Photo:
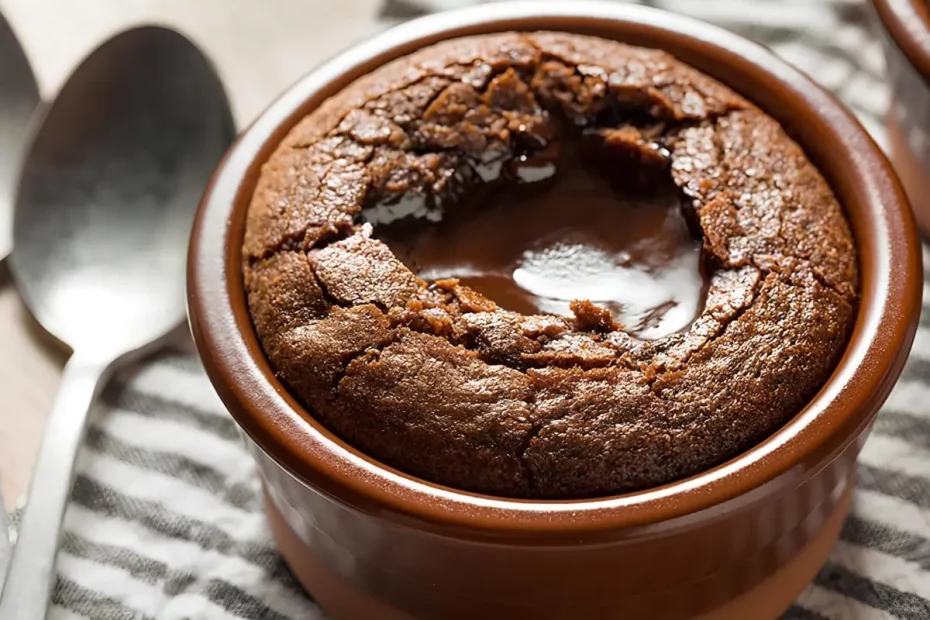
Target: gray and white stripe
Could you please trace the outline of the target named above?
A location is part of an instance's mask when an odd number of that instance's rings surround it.
[[[106,390],[80,458],[59,559],[59,577],[53,617],[130,618],[321,618],[320,614],[277,555],[265,525],[254,468],[236,433],[230,433],[230,420],[214,395],[199,365],[191,354],[174,352],[114,381]],[[166,385],[185,386],[167,397]]]
[[[277,555],[263,519],[255,471],[234,424],[215,395],[190,348],[162,355],[117,378],[105,391],[81,456],[58,563],[59,578],[51,617],[140,620],[267,618],[271,620],[323,619],[315,604],[304,594]],[[803,595],[784,615],[783,620],[930,619],[930,405],[930,318],[923,318],[911,358],[864,448],[853,509],[832,557]],[[696,15],[761,41],[839,94],[881,143],[885,141],[880,120],[887,98],[880,47],[868,26],[867,4],[858,0],[650,0],[644,3]],[[379,20],[385,25],[432,11],[481,0],[369,0],[352,4],[361,19]],[[925,306],[930,306],[930,286],[925,283]]]

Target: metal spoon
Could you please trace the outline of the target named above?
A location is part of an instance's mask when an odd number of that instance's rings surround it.
[[[234,127],[225,92],[211,65],[194,45],[178,33],[159,27],[141,27],[119,35],[102,45],[81,64],[49,110],[27,156],[16,202],[11,272],[27,305],[44,328],[73,349],[48,421],[0,605],[2,620],[41,620],[48,607],[61,522],[71,486],[76,453],[81,442],[90,404],[112,366],[158,341],[184,320],[184,271],[187,242],[195,208],[216,164],[234,137]]]
[[[8,255],[12,246],[12,208],[15,184],[24,147],[28,138],[30,121],[40,101],[38,87],[27,58],[15,35],[4,18],[0,15],[0,137],[0,232],[0,261]]]

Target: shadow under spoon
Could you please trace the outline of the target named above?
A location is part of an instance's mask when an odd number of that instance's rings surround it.
[[[186,307],[184,293],[186,250],[195,208],[217,163],[235,136],[226,94],[211,64],[190,41],[170,29],[142,26],[113,37],[84,60],[48,110],[26,156],[15,205],[10,271],[26,304],[43,327],[73,350],[48,420],[0,604],[1,620],[42,620],[48,608],[62,520],[73,479],[76,454],[83,438],[90,404],[114,365],[154,346],[183,321]]]

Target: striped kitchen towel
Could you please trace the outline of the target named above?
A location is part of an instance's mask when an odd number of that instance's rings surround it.
[[[52,618],[137,619],[307,619],[323,617],[278,558],[263,519],[256,474],[232,421],[212,390],[187,341],[175,349],[118,376],[104,392],[82,453],[58,561],[58,578]],[[922,321],[909,365],[877,422],[874,433],[864,449],[853,510],[831,559],[787,614],[786,619],[930,619],[930,406],[930,321]],[[860,0],[652,0],[649,4],[696,15],[763,42],[839,94],[882,143],[881,115],[887,102],[881,51],[866,25],[870,13]],[[438,9],[467,4],[469,0],[374,0],[346,3],[346,10],[363,11],[358,17],[385,25]]]

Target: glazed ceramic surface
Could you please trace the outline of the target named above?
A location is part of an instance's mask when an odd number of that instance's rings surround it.
[[[918,225],[925,236],[930,235],[930,10],[924,0],[873,0],[879,19],[892,98],[887,117],[891,158],[906,188]]]
[[[764,49],[715,27],[658,11],[624,5],[572,2],[497,4],[438,15],[402,25],[339,56],[312,72],[271,106],[229,152],[203,202],[193,236],[189,266],[190,319],[200,353],[216,390],[248,437],[265,485],[271,523],[285,558],[314,596],[335,618],[603,618],[774,617],[789,604],[827,556],[846,509],[856,458],[876,412],[893,386],[910,348],[919,312],[921,272],[919,245],[904,195],[886,160],[858,123],[830,95]],[[246,211],[263,162],[291,127],[326,98],[379,65],[436,41],[477,33],[542,29],[587,33],[668,51],[745,95],[781,122],[828,179],[846,210],[860,251],[862,294],[860,310],[848,350],[829,381],[804,410],[776,434],[747,453],[708,472],[662,487],[616,497],[568,502],[521,501],[469,494],[415,479],[366,457],[327,431],[277,382],[252,329],[241,278],[241,250]]]

